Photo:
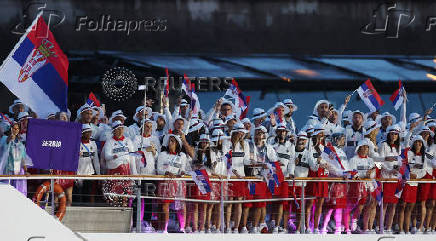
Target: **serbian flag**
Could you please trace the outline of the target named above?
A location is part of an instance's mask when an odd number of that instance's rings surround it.
[[[14,123],[5,115],[6,114],[0,113],[0,120],[3,121],[8,122],[10,124]]]
[[[95,106],[100,107],[100,105],[101,105],[99,100],[96,97],[93,92],[90,92],[87,102],[87,104],[91,106]]]
[[[225,153],[224,160],[226,164],[227,170],[227,174],[229,178],[232,174],[232,150],[230,150],[226,155]]]
[[[191,108],[194,114],[197,114],[199,112],[200,108],[200,104],[199,99],[194,90],[195,88],[194,84],[192,82],[191,87],[191,91],[190,95],[191,99]]]
[[[398,198],[400,198],[405,185],[408,179],[409,181],[410,179],[410,167],[408,163],[407,151],[408,153],[409,148],[407,148],[402,150],[401,154],[398,158],[399,162],[400,160],[402,164],[399,171],[401,175],[399,179],[397,187],[394,195]]]
[[[187,95],[191,98],[191,83],[189,79],[185,73],[184,76],[181,88],[186,94]]]
[[[324,148],[324,150],[321,154],[322,159],[327,160],[334,161],[338,162],[338,163],[343,170],[345,170],[345,169],[341,161],[334,148],[331,144],[332,143],[328,143]]]
[[[204,169],[199,169],[201,170],[197,170],[190,172],[190,176],[191,175],[193,180],[196,184],[201,194],[206,194],[211,192],[211,185],[207,171]]]
[[[268,163],[266,164],[268,168],[263,173],[264,178],[267,184],[269,191],[274,195],[275,187],[279,187],[280,183],[279,178],[276,171],[276,165],[272,163]]]
[[[369,109],[373,112],[377,110],[382,106],[384,105],[384,101],[381,98],[377,92],[369,79],[363,83],[357,90],[361,99],[362,99]]]
[[[375,192],[376,198],[378,205],[381,205],[383,197],[382,187],[382,183],[379,181],[375,181],[375,188],[376,186]]]
[[[167,78],[166,78],[164,86],[164,93],[165,97],[168,97],[169,93],[169,86],[170,78],[168,68],[165,69]]]
[[[232,79],[232,82],[226,92],[225,96],[227,96],[234,100],[236,110],[234,110],[241,120],[247,116],[248,108],[250,100],[250,96],[245,96],[240,89],[235,79]]]
[[[403,98],[404,92],[404,86],[402,84],[401,79],[399,82],[399,88],[394,92],[390,98],[389,98],[393,105],[396,111],[402,105],[404,101],[404,96]]]
[[[277,123],[283,123],[282,113],[281,108],[276,108],[278,109],[274,112],[275,118],[276,116]]]
[[[67,111],[68,70],[69,61],[58,45],[53,35],[44,21],[41,12],[31,24],[5,60],[0,68],[0,81],[15,95],[40,116],[46,116],[50,113],[62,111]]]

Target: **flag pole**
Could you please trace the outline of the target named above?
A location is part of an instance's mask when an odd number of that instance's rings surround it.
[[[142,123],[145,119],[146,104],[146,99],[147,85],[145,85],[144,90],[144,100],[143,111],[142,118],[143,116],[141,123],[138,124],[140,124],[140,128],[142,128],[141,133],[141,143],[140,150],[142,149],[143,145],[143,140],[144,130],[143,123]]]

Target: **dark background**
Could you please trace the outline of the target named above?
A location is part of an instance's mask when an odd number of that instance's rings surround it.
[[[236,54],[259,53],[324,54],[435,54],[436,26],[433,31],[425,32],[427,17],[436,15],[436,1],[395,1],[397,10],[409,10],[415,16],[415,20],[408,26],[401,26],[398,38],[386,38],[385,34],[369,35],[362,34],[360,29],[371,21],[373,12],[381,4],[394,1],[354,0],[314,0],[296,1],[274,0],[200,0],[183,1],[157,0],[142,1],[138,0],[103,0],[91,1],[87,0],[35,1],[0,0],[0,59],[4,59],[16,42],[19,36],[10,32],[20,22],[28,23],[35,16],[37,8],[45,5],[45,20],[52,14],[65,15],[65,21],[58,25],[59,17],[51,17],[56,26],[51,28],[64,51],[79,50],[91,50],[145,51],[153,53],[229,53]],[[77,16],[86,16],[97,20],[101,14],[109,14],[113,18],[128,20],[148,20],[153,19],[166,20],[166,31],[153,32],[149,31],[133,32],[128,35],[124,32],[75,31]],[[28,14],[29,18],[23,17],[23,13]],[[381,11],[377,17],[384,17]]]

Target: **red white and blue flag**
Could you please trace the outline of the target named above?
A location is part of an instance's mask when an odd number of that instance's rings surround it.
[[[201,170],[196,170],[191,172],[190,175],[191,175],[193,180],[196,184],[201,194],[206,194],[211,192],[211,185],[207,171],[204,169],[199,169]]]
[[[369,109],[373,112],[377,110],[382,106],[384,105],[384,101],[381,98],[377,92],[369,79],[363,83],[357,90],[361,99],[362,99]]]
[[[248,184],[249,194],[251,195],[255,195],[256,193],[256,183],[254,182],[249,181]]]
[[[90,92],[87,102],[88,105],[91,106],[95,106],[100,107],[100,105],[101,105],[99,100],[96,97],[93,92]]]
[[[232,174],[232,150],[230,150],[226,155],[225,153],[224,160],[226,164],[227,170],[227,175],[229,178]]]
[[[192,110],[194,114],[197,114],[199,112],[200,108],[200,104],[199,99],[195,92],[195,86],[192,82],[191,87],[191,105],[190,105]]]
[[[46,116],[50,113],[61,111],[67,111],[68,70],[69,63],[67,57],[60,48],[51,32],[42,17],[42,13],[40,13],[28,28],[26,32],[15,46],[0,68],[0,81],[14,94],[40,116]]]
[[[409,181],[410,179],[410,167],[408,163],[408,160],[407,153],[410,148],[405,148],[407,149],[403,149],[400,156],[398,156],[398,160],[401,161],[402,164],[399,170],[399,171],[401,175],[399,179],[397,187],[395,192],[395,196],[398,198],[400,198],[405,185],[408,179]]]
[[[263,172],[263,175],[268,187],[268,188],[273,195],[274,193],[275,187],[279,187],[280,184],[279,177],[277,174],[276,170],[280,169],[281,170],[279,166],[277,169],[277,166],[278,162],[274,163],[268,163],[266,164],[268,168]]]
[[[235,106],[237,109],[235,111],[237,115],[241,119],[245,118],[247,115],[250,100],[250,96],[245,96],[240,89],[237,82],[233,78],[232,81],[225,95],[230,97],[234,100]]]
[[[185,73],[184,76],[181,88],[186,94],[187,95],[191,98],[191,83],[189,79]]]
[[[338,162],[338,163],[343,170],[345,170],[345,169],[341,161],[334,148],[331,144],[332,143],[328,143],[324,148],[324,150],[321,154],[322,159],[326,160],[330,160]]]
[[[282,113],[281,108],[277,108],[277,109],[274,113],[274,114],[276,118],[277,123],[283,123]]]
[[[380,181],[375,181],[375,185],[376,189],[375,190],[376,200],[379,206],[380,205],[381,205],[383,197],[382,184]]]
[[[396,111],[403,103],[404,101],[404,86],[402,84],[401,79],[399,82],[399,87],[392,95],[389,99],[390,99]]]

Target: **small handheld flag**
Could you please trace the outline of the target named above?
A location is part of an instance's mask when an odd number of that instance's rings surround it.
[[[377,92],[369,79],[363,83],[357,90],[361,99],[362,99],[369,109],[373,112],[377,110],[382,106],[384,105],[384,101],[381,98]]]
[[[193,180],[196,184],[201,194],[206,194],[211,192],[211,185],[207,171],[204,169],[199,169],[201,170],[197,170],[190,172],[190,176],[191,175]]]
[[[399,88],[394,92],[390,98],[389,98],[393,105],[396,111],[397,110],[398,110],[401,105],[403,104],[404,100],[404,86],[402,84],[401,79],[399,82]]]
[[[100,105],[101,105],[99,100],[96,97],[93,92],[90,92],[87,102],[87,104],[91,106],[95,106],[100,107]]]
[[[398,198],[400,198],[405,185],[408,179],[409,181],[410,179],[410,167],[408,163],[408,158],[407,153],[409,149],[410,148],[405,148],[407,149],[403,149],[400,156],[398,156],[398,160],[401,161],[402,164],[399,171],[401,175],[397,184],[397,187],[394,195]]]

